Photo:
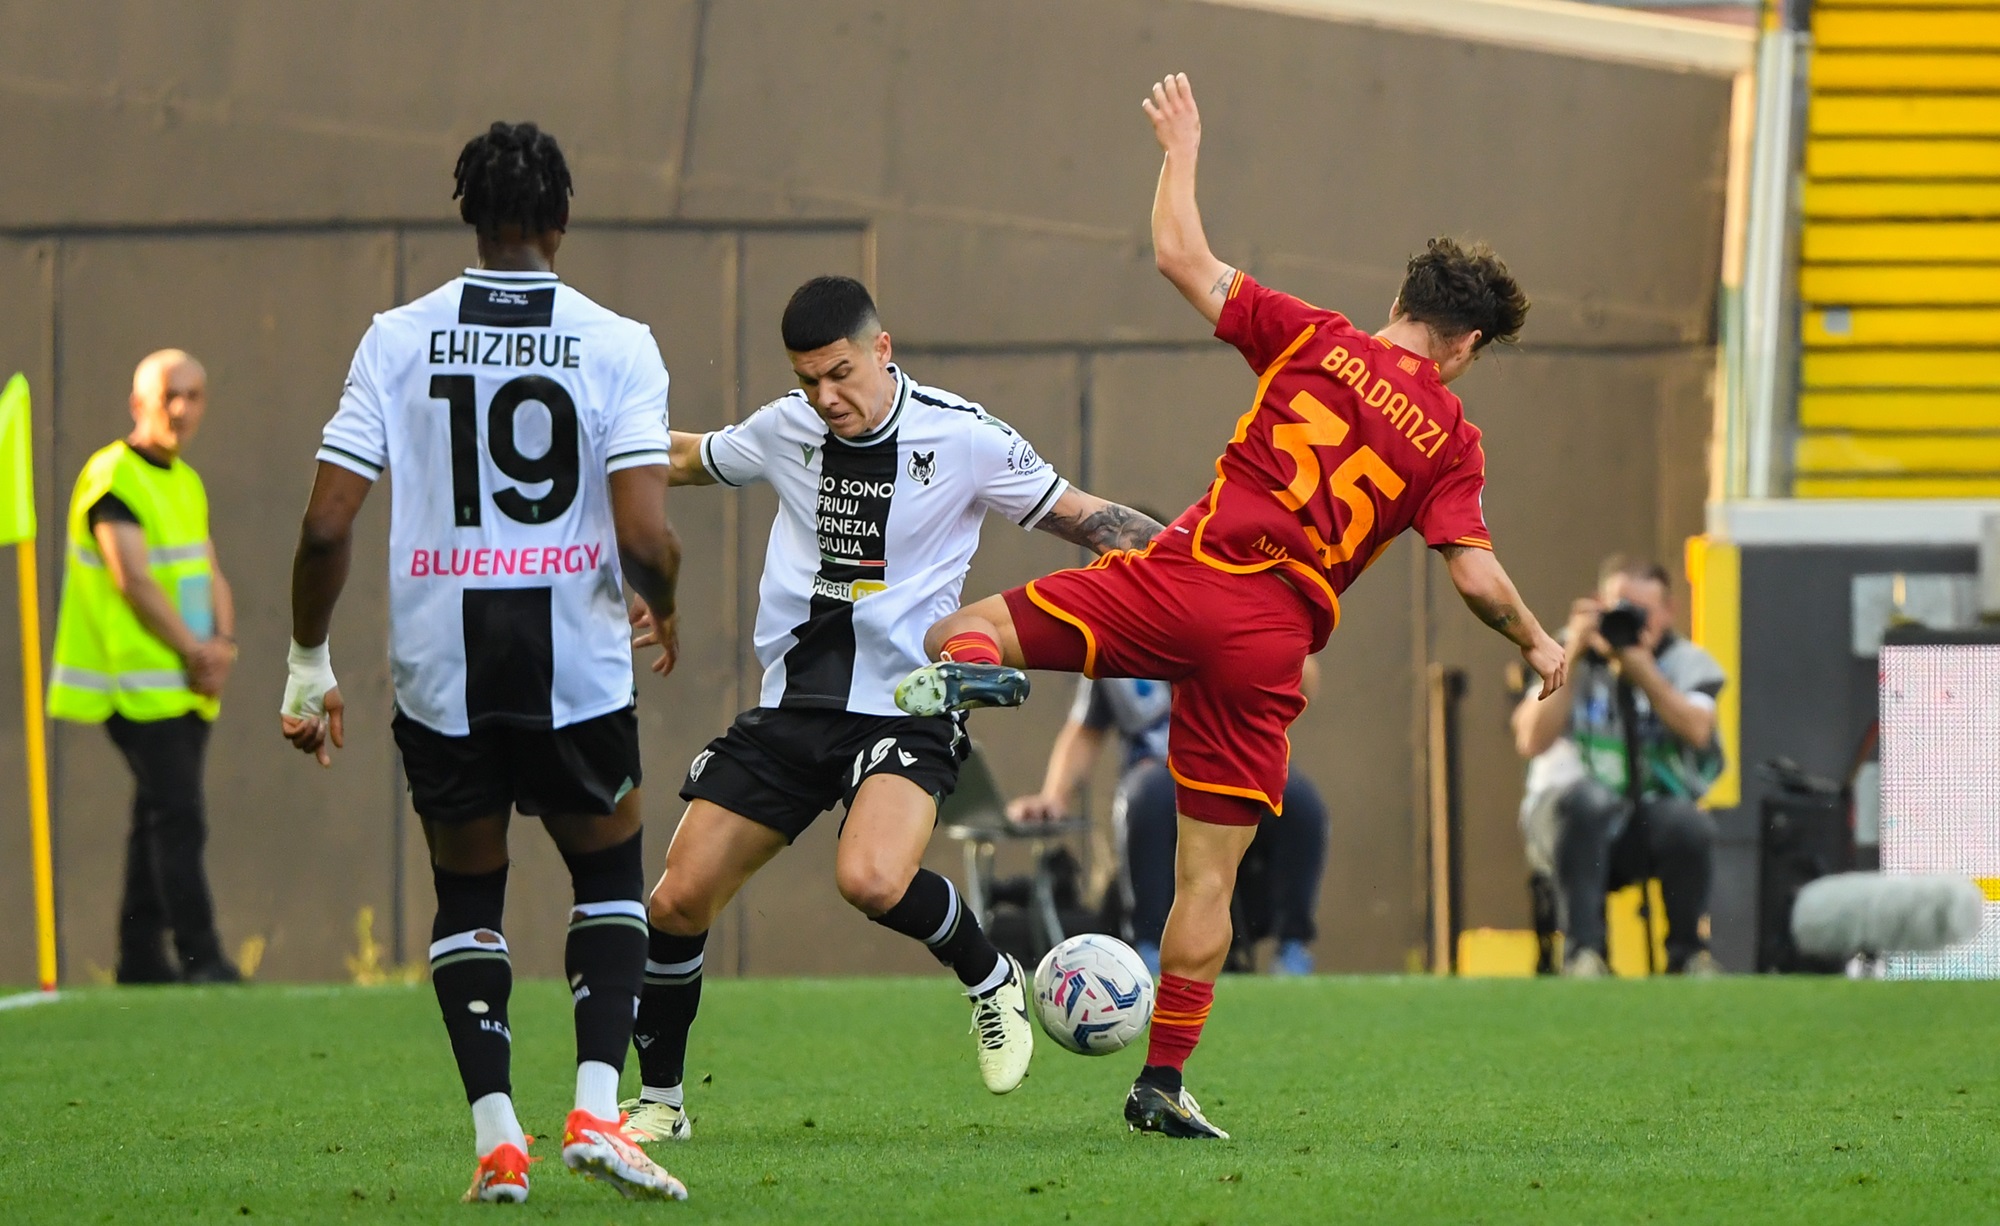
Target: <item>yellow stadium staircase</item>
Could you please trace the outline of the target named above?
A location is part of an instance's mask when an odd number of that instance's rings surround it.
[[[1802,341],[1793,491],[1797,497],[1967,498],[2000,496],[2000,0],[1817,0],[1813,7],[1799,280]]]

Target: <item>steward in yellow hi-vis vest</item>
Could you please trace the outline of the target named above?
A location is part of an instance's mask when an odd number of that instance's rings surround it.
[[[197,432],[205,409],[205,370],[179,350],[163,350],[142,360],[133,378],[131,435],[94,453],[79,476],[69,507],[65,572],[48,702],[53,718],[104,725],[134,774],[136,787],[120,924],[119,983],[236,982],[241,976],[221,951],[203,861],[206,830],[202,781],[210,724],[220,712],[220,695],[235,658],[233,601],[209,537],[209,507],[203,481],[179,453]],[[165,952],[166,933],[172,932],[177,958]]]
[[[212,721],[220,712],[219,698],[195,692],[181,652],[147,626],[113,575],[94,530],[91,512],[109,495],[130,514],[107,520],[101,510],[96,523],[134,523],[144,535],[146,571],[196,642],[214,637],[213,568],[210,555],[207,492],[193,467],[177,457],[161,460],[121,439],[92,455],[79,478],[69,506],[66,567],[48,708],[55,718],[100,724],[114,713],[134,722],[150,722],[193,713]]]

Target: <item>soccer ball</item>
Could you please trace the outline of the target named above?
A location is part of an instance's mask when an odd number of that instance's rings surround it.
[[[1038,966],[1034,979],[1036,1011],[1044,1031],[1061,1046],[1082,1055],[1104,1055],[1124,1049],[1147,1025],[1153,1012],[1154,982],[1138,954],[1121,940],[1097,933],[1070,937],[1051,949]]]

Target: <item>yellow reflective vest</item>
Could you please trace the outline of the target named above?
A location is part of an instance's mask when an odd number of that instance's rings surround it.
[[[174,718],[193,712],[211,721],[219,714],[220,702],[192,692],[182,657],[144,627],[113,581],[88,522],[89,511],[106,493],[116,495],[136,516],[145,535],[150,573],[198,639],[214,634],[213,588],[207,497],[196,470],[178,458],[164,469],[150,463],[122,440],[100,450],[86,464],[74,489],[67,520],[68,547],[48,703],[53,718],[99,724],[115,713],[138,723]]]

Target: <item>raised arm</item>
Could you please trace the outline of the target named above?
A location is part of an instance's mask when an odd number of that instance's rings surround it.
[[[1563,648],[1542,629],[1491,550],[1467,546],[1447,546],[1439,551],[1445,556],[1452,582],[1469,608],[1485,624],[1518,646],[1527,664],[1544,682],[1538,697],[1544,701],[1560,689],[1566,680],[1567,660]]]
[[[1173,74],[1153,86],[1151,97],[1141,102],[1165,155],[1150,218],[1157,267],[1213,326],[1218,321],[1236,271],[1216,258],[1206,239],[1196,199],[1196,166],[1201,136],[1199,115],[1186,74]]]
[[[1102,555],[1116,551],[1142,548],[1165,528],[1141,512],[1071,487],[1064,491],[1035,527]]]

